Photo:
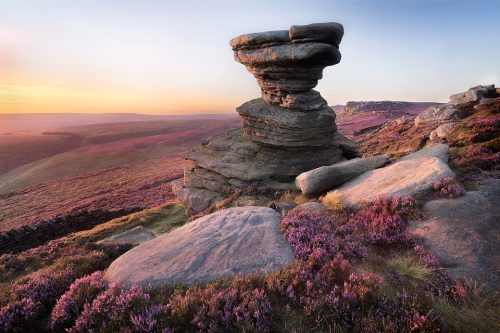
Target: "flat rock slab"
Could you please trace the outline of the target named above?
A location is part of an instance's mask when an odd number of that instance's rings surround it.
[[[328,166],[323,166],[303,173],[296,177],[295,184],[306,195],[325,192],[341,184],[370,170],[386,165],[389,161],[388,156],[372,156],[374,157],[357,158],[341,162]]]
[[[440,143],[436,143],[421,149],[415,152],[402,157],[399,161],[403,161],[423,157],[434,157],[438,158],[444,162],[448,162],[449,156],[449,146],[445,144]]]
[[[113,235],[101,241],[101,243],[112,244],[128,244],[137,245],[150,240],[156,238],[155,234],[150,230],[142,226],[137,226],[137,227],[115,235]]]
[[[238,207],[224,210],[205,216],[148,242],[142,244],[125,253],[112,263],[105,274],[105,278],[108,282],[158,286],[165,284],[172,285],[178,283],[186,284],[205,283],[215,279],[240,273],[258,273],[262,274],[279,270],[294,259],[293,250],[283,238],[279,229],[280,215],[269,207]]]
[[[450,276],[456,278],[465,277],[475,279],[487,284],[489,290],[500,290],[500,179],[489,179],[481,182],[477,191],[468,191],[463,197],[455,199],[443,199],[430,201],[425,204],[424,211],[428,216],[426,220],[417,222],[410,225],[410,230],[423,238],[425,243],[445,267]]]
[[[451,177],[455,177],[454,173],[442,159],[434,156],[426,156],[426,153],[417,152],[406,156],[404,160],[399,161],[386,167],[369,171],[347,182],[336,189],[336,193],[340,196],[344,206],[356,208],[367,202],[371,202],[375,201],[377,197],[392,197],[408,195],[414,196],[418,196],[432,189],[435,181],[444,178]]]

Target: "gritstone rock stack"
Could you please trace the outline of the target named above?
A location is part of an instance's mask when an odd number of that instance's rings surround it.
[[[343,35],[343,26],[337,23],[322,23],[302,26],[293,26],[288,30],[255,33],[238,36],[230,41],[236,61],[240,62],[255,76],[262,91],[262,97],[245,103],[236,109],[243,120],[243,128],[234,130],[205,142],[186,155],[189,162],[184,174],[184,179],[173,183],[173,189],[190,212],[202,211],[236,187],[257,181],[271,188],[291,181],[300,173],[322,166],[332,164],[357,155],[357,145],[336,131],[335,115],[319,92],[312,90],[317,84],[325,67],[339,63],[341,56],[338,47]]]

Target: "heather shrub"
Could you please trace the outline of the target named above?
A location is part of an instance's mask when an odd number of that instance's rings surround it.
[[[335,216],[326,216],[308,211],[301,210],[288,213],[281,223],[281,229],[286,239],[293,248],[296,258],[303,261],[309,261],[318,265],[325,263],[330,259],[334,257],[341,257],[353,260],[359,259],[365,257],[366,253],[364,247],[348,234],[341,234],[337,232],[339,223]]]
[[[184,293],[174,294],[166,307],[171,312],[172,320],[177,328],[182,328],[182,331],[223,332],[269,332],[269,318],[271,311],[271,305],[264,289],[251,279],[243,277],[236,277],[229,286],[220,288],[213,284],[203,287],[196,286],[189,289]]]
[[[500,163],[500,153],[495,153],[487,148],[475,145],[471,145],[466,148],[456,152],[451,155],[451,163],[455,166],[459,168],[464,169],[469,172],[473,172],[479,170],[489,170],[496,166]]]
[[[408,224],[407,220],[413,217],[417,214],[416,203],[411,197],[405,196],[404,197],[386,198],[379,198],[373,203],[366,206],[356,213],[348,217],[347,223],[339,227],[339,231],[345,234],[351,234],[361,238],[365,242],[372,245],[384,247],[391,246],[398,247],[412,243],[412,238],[407,232]]]
[[[98,271],[92,274],[76,280],[72,283],[68,291],[65,292],[58,300],[52,311],[51,318],[51,325],[53,329],[62,329],[71,327],[74,323],[77,317],[82,311],[85,305],[89,303],[101,292],[105,290],[106,285],[102,280],[102,271]]]
[[[76,276],[73,271],[69,269],[64,269],[62,270],[53,272],[51,271],[38,271],[23,278],[11,286],[11,297],[15,300],[21,300],[24,298],[31,298],[33,301],[38,302],[49,308],[54,304],[56,300],[69,286]]]
[[[90,303],[85,304],[82,312],[77,318],[73,327],[68,330],[68,332],[154,332],[156,328],[161,332],[162,319],[162,314],[166,309],[162,306],[154,306],[150,305],[150,295],[137,286],[134,286],[129,289],[119,285],[111,284],[108,289],[101,293]]]
[[[459,182],[454,179],[450,177],[449,177],[438,180],[434,182],[434,189],[439,192],[439,194],[445,197],[453,198],[457,198],[462,196],[466,193],[465,192],[463,188]]]
[[[0,332],[21,332],[19,333],[27,332],[29,328],[29,324],[40,314],[41,304],[29,298],[23,298],[19,300],[11,302],[0,309]]]

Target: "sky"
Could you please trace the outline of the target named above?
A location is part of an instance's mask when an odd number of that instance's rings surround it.
[[[244,66],[234,61],[229,39],[245,33],[287,29],[292,25],[334,21],[344,24],[345,33],[340,48],[342,59],[338,65],[325,68],[322,79],[316,88],[331,105],[342,104],[352,100],[447,101],[448,96],[479,84],[500,84],[500,0],[481,1],[421,0],[274,0],[177,0],[0,0],[0,113],[63,112],[101,113],[106,112],[131,112],[149,114],[232,113],[237,106],[261,95],[256,81]]]

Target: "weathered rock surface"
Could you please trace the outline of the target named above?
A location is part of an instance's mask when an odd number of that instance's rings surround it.
[[[488,85],[486,86],[479,86],[473,87],[464,92],[460,93],[450,96],[450,104],[454,105],[458,105],[470,103],[474,103],[479,101],[482,99],[487,98],[496,97],[497,93],[494,85]]]
[[[378,197],[389,197],[409,195],[414,196],[418,196],[432,189],[435,181],[443,178],[455,176],[453,172],[444,161],[437,157],[424,155],[430,152],[427,152],[423,154],[418,152],[406,156],[406,158],[386,167],[369,171],[347,182],[336,189],[335,191],[341,198],[343,205],[347,207],[357,207],[366,202],[372,202]]]
[[[489,179],[481,182],[477,191],[467,191],[463,197],[455,199],[443,199],[430,201],[425,204],[424,211],[428,216],[427,220],[415,222],[410,225],[410,230],[423,238],[425,243],[445,267],[448,273],[455,278],[464,277],[476,279],[487,284],[488,289],[500,290],[500,179]]]
[[[337,163],[333,165],[320,167],[300,174],[295,180],[296,185],[305,195],[321,193],[331,189],[343,183],[368,171],[385,165],[389,163],[389,158],[386,156],[372,156],[374,157],[357,158]]]
[[[278,106],[267,104],[263,99],[259,98],[245,103],[236,109],[243,119],[243,128],[245,137],[252,141],[258,142],[275,146],[292,147],[330,146],[331,142],[331,137],[336,132],[335,119],[335,113],[328,107],[318,110],[306,113],[302,112],[293,112]]]
[[[196,188],[184,187],[182,178],[171,182],[173,192],[178,198],[185,206],[185,207],[194,212],[200,212],[204,210],[217,201],[222,199],[222,197],[219,193],[203,188]]]
[[[150,240],[156,238],[155,234],[150,230],[142,226],[137,226],[137,227],[115,235],[113,235],[101,241],[102,243],[111,244],[128,244],[137,245]]]
[[[438,158],[444,162],[447,163],[449,159],[449,146],[441,143],[437,143],[423,148],[415,152],[402,157],[399,161],[403,161],[416,158],[423,157],[434,157]]]
[[[289,181],[302,172],[319,166],[332,164],[342,159],[342,150],[332,145],[328,147],[305,147],[301,149],[284,149],[280,147],[261,145],[245,139],[242,130],[236,129],[216,137],[209,142],[194,149],[187,154],[187,158],[196,162],[197,166],[216,172],[228,179],[229,185],[234,180],[255,181],[273,178],[285,181]]]
[[[282,237],[279,229],[280,215],[270,208],[260,207],[239,207],[224,210],[205,216],[148,242],[142,244],[125,253],[112,263],[105,274],[105,279],[110,282],[158,286],[165,284],[172,285],[176,283],[190,284],[197,283],[205,283],[215,279],[240,273],[249,273],[254,272],[262,274],[279,270],[294,259],[294,255],[290,246]]]
[[[255,76],[262,91],[262,97],[266,102],[287,108],[302,111],[309,111],[322,109],[327,107],[326,102],[319,93],[311,91],[321,78],[324,67],[337,64],[341,58],[338,48],[344,32],[342,24],[332,22],[291,27],[288,32],[284,31],[267,32],[242,35],[232,39],[230,44],[234,51],[235,60],[245,65],[248,70]]]

